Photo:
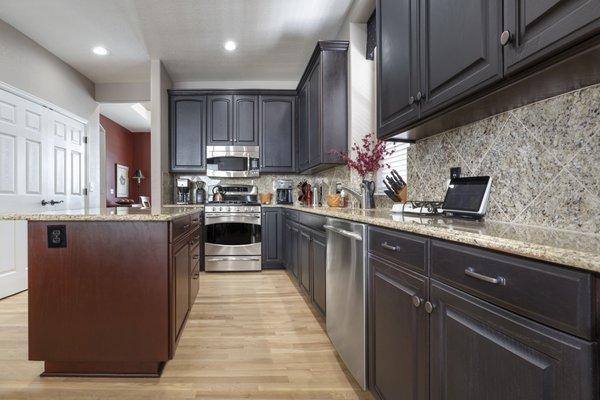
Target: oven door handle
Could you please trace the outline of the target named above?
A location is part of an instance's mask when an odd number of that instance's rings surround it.
[[[256,257],[237,257],[233,256],[231,257],[206,257],[205,261],[261,261],[261,259]]]
[[[229,218],[238,216],[241,217],[255,218],[258,219],[260,218],[260,215],[248,214],[234,213],[236,214],[231,213],[233,214],[218,214],[212,215],[208,214],[204,216],[207,218],[218,218],[229,217]]]

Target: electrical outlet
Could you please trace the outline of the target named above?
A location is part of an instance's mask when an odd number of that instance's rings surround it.
[[[48,225],[47,228],[48,248],[63,248],[67,247],[67,242],[66,225]]]
[[[459,178],[461,175],[461,167],[452,167],[454,168],[450,168],[450,171],[451,179]]]

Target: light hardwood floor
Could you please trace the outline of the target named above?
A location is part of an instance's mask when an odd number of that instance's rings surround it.
[[[70,400],[113,399],[269,399],[372,399],[370,395],[361,391],[342,364],[324,331],[323,322],[316,316],[284,271],[264,271],[256,273],[202,274],[199,293],[174,358],[167,364],[162,377],[158,379],[108,378],[39,378],[43,363],[27,361],[27,294],[23,293],[0,301],[0,399],[63,399]]]

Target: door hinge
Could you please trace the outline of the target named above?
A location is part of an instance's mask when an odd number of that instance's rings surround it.
[[[88,136],[84,136],[83,139],[83,143],[86,144],[88,143]]]
[[[88,190],[89,189],[85,188],[83,190],[83,195],[86,196],[88,195]]]

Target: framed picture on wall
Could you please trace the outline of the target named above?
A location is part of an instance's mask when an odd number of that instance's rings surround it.
[[[125,197],[129,197],[129,167],[120,164],[116,164],[116,197],[120,198]]]

